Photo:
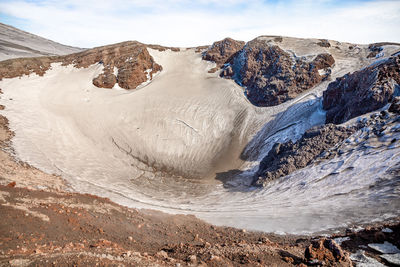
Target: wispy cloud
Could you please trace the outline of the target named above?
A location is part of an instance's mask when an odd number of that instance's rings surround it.
[[[43,0],[39,1],[25,0],[0,0],[0,20],[6,17],[11,18],[15,26],[50,39],[66,44],[84,47],[89,47],[129,40],[137,40],[142,42],[178,46],[190,46],[207,44],[227,36],[244,40],[249,40],[263,34],[326,38],[359,43],[366,43],[380,41],[400,41],[400,1],[390,0],[350,1],[314,0],[297,1],[293,0],[224,0],[200,0],[196,1],[182,0],[117,0],[113,1],[101,0]]]

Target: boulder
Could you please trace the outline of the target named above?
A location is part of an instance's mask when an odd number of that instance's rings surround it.
[[[394,98],[388,110],[388,111],[393,113],[400,114],[400,97],[395,97],[397,98]]]

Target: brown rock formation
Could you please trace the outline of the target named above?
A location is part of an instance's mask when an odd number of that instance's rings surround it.
[[[112,88],[117,82],[121,88],[129,89],[133,89],[147,80],[149,75],[151,80],[153,74],[161,70],[163,68],[155,62],[148,52],[145,45],[134,41],[130,41],[112,45],[94,48],[82,52],[64,56],[50,57],[45,57],[17,59],[0,62],[0,78],[8,78],[17,77],[26,74],[35,73],[42,76],[50,67],[51,63],[60,62],[64,65],[72,64],[78,68],[85,68],[94,64],[99,63],[104,65],[103,73],[93,79],[93,84],[98,87],[107,88]],[[118,68],[118,74],[114,76],[114,67]]]
[[[331,45],[329,41],[330,40],[324,39],[320,39],[318,43],[317,43],[319,46],[328,48],[332,46]]]
[[[114,74],[110,73],[102,73],[93,79],[93,83],[96,87],[109,88],[114,88],[112,87],[116,84],[117,80]]]
[[[248,42],[244,48],[234,56],[227,68],[220,74],[225,77],[233,77],[239,85],[246,86],[246,93],[248,98],[254,105],[261,106],[272,106],[277,105],[294,98],[299,94],[321,82],[327,75],[321,76],[318,71],[321,69],[329,69],[335,62],[332,56],[328,54],[323,54],[317,55],[315,59],[310,62],[282,49],[276,44],[255,39],[255,40]]]
[[[281,144],[282,143],[276,143],[265,158],[261,161],[259,169],[257,173],[258,178],[255,182],[256,185],[263,185],[269,181],[289,174],[298,169],[303,168],[310,164],[313,160],[323,152],[348,138],[351,134],[355,132],[355,129],[338,126],[331,124],[329,124],[312,128],[304,133],[301,139],[294,143],[291,141]]]
[[[104,66],[104,72],[94,79],[93,82],[97,87],[112,88],[116,81],[121,88],[129,89],[133,89],[148,79],[147,76],[146,70],[150,70],[149,74],[151,79],[153,74],[161,70],[161,66],[155,63],[153,59],[148,52],[145,45],[137,42],[125,42],[123,43],[91,49],[80,53],[69,55],[63,58],[63,65],[73,64],[77,67],[87,67],[96,63],[102,63]],[[114,74],[114,66],[119,70],[116,78]]]
[[[149,44],[150,45],[145,45],[148,47],[152,49],[153,49],[163,52],[161,51],[165,51],[169,49],[170,50],[174,52],[179,52],[180,50],[180,48],[176,47],[167,47],[159,45]]]
[[[203,55],[203,59],[205,60],[212,61],[216,63],[218,68],[225,64],[225,63],[229,61],[232,56],[244,47],[245,43],[246,42],[240,41],[238,41],[230,38],[226,38],[222,40],[215,42],[211,45]],[[214,72],[217,70],[215,68]]]
[[[317,264],[320,263],[324,265],[328,264],[330,266],[352,266],[351,259],[350,261],[348,253],[343,251],[342,249],[334,240],[322,238],[322,239],[311,242],[313,243],[308,247],[306,248],[305,253],[305,257],[309,262]]]
[[[375,64],[363,69],[336,79],[336,81],[330,83],[327,89],[323,94],[323,108],[327,110],[326,119],[327,123],[334,123],[338,124],[360,115],[373,111],[382,107],[390,101],[400,83],[400,55],[390,58],[381,63]]]
[[[335,62],[333,56],[328,53],[325,53],[317,55],[313,61],[314,66],[318,69],[323,69],[331,67]]]

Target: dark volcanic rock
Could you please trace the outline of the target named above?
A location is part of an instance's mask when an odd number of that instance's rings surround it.
[[[309,61],[302,57],[298,57],[293,53],[285,51],[275,44],[270,42],[266,42],[256,39],[248,42],[244,48],[234,56],[230,63],[222,72],[220,76],[229,77],[233,77],[238,84],[246,87],[246,93],[248,98],[254,105],[261,106],[272,106],[277,105],[294,98],[299,94],[321,82],[327,75],[321,76],[317,70],[328,69],[336,62],[330,54],[323,54],[317,55],[313,61]]]
[[[388,111],[393,113],[400,114],[400,97],[395,97],[393,101],[388,110]]]
[[[229,38],[225,38],[225,39],[213,43],[204,53],[202,58],[205,60],[212,61],[216,63],[218,68],[225,64],[232,56],[244,47],[245,43],[246,42],[240,41],[239,41]]]
[[[357,116],[376,110],[384,106],[390,101],[394,94],[400,83],[400,54],[399,56],[390,58],[381,63],[375,64],[363,69],[336,79],[336,81],[330,83],[327,89],[323,94],[323,107],[327,111],[326,118],[326,122],[339,124]]]
[[[157,64],[148,52],[145,45],[134,41],[130,41],[117,44],[94,48],[81,52],[64,56],[13,59],[0,62],[0,79],[16,77],[26,74],[35,73],[42,76],[50,67],[51,63],[60,62],[64,65],[72,64],[78,68],[85,68],[97,63],[103,64],[104,68],[103,73],[93,79],[93,84],[98,87],[107,88],[112,88],[117,82],[121,88],[129,89],[133,89],[148,79],[149,74],[151,79],[153,74],[161,70],[161,66]],[[118,74],[114,76],[114,67],[118,68]],[[150,69],[149,73],[145,72]]]
[[[304,133],[301,139],[294,143],[291,141],[281,144],[282,143],[276,143],[265,158],[261,161],[259,169],[257,173],[258,178],[255,182],[256,185],[263,185],[269,181],[289,174],[298,169],[303,168],[310,164],[313,160],[323,152],[343,141],[356,131],[355,129],[338,126],[331,124],[329,124],[312,128]]]

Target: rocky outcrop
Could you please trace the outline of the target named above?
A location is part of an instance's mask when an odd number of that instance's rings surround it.
[[[332,46],[331,45],[329,41],[330,40],[324,39],[320,39],[318,43],[317,44],[322,47],[328,48]]]
[[[306,167],[308,165],[322,153],[327,150],[342,142],[356,131],[354,128],[348,128],[331,124],[329,124],[312,128],[304,133],[301,139],[294,143],[291,141],[281,144],[282,143],[276,143],[265,158],[264,157],[260,164],[256,179],[254,183],[256,185],[264,185],[270,181],[289,174],[298,169]]]
[[[147,45],[145,45],[149,48],[157,50],[161,52],[168,50],[170,50],[174,52],[179,52],[180,50],[180,48],[178,47],[167,47],[159,45],[149,44]]]
[[[225,38],[225,39],[213,43],[204,53],[202,58],[205,60],[212,61],[216,63],[218,67],[213,69],[214,72],[227,62],[229,61],[232,56],[244,47],[245,43],[246,42],[240,41],[239,41],[229,38]]]
[[[146,45],[133,41],[106,46],[96,48],[77,53],[64,56],[48,57],[29,58],[10,60],[0,62],[0,78],[8,78],[17,77],[26,74],[35,73],[42,76],[50,67],[51,63],[60,62],[64,65],[72,64],[78,68],[84,68],[97,63],[104,65],[103,73],[93,79],[93,84],[98,87],[107,88],[111,88],[117,83],[121,88],[128,89],[132,89],[152,78],[153,74],[161,70],[163,68],[156,63],[147,50]]]
[[[352,266],[352,263],[347,252],[344,252],[342,249],[334,240],[323,238],[319,240],[314,240],[310,246],[306,248],[305,253],[305,257],[308,261],[309,264],[314,265],[319,265],[340,266]]]
[[[117,83],[121,88],[128,89],[133,89],[150,78],[151,79],[153,74],[161,70],[161,66],[156,63],[147,50],[145,45],[137,42],[126,42],[118,44],[96,48],[79,53],[66,56],[62,59],[63,65],[74,64],[75,67],[87,67],[96,63],[100,63],[104,65],[103,73],[94,79],[93,82],[97,87],[112,88]],[[117,69],[117,74],[113,73],[115,68]]]
[[[370,52],[367,56],[367,58],[374,58],[378,56],[381,51],[383,51],[383,46],[392,45],[398,46],[400,45],[399,43],[389,42],[381,42],[377,43],[373,43],[368,46],[368,48],[370,51]]]
[[[382,62],[374,64],[368,67],[350,74],[347,74],[330,83],[327,89],[323,94],[323,108],[327,111],[326,118],[326,122],[339,124],[357,116],[379,109],[386,105],[393,97],[395,91],[399,91],[400,77],[400,55],[390,58]]]
[[[393,113],[400,114],[400,97],[395,97],[393,101],[388,110],[388,111]]]
[[[314,59],[310,60],[303,57],[298,57],[292,52],[285,51],[274,42],[268,42],[256,39],[247,43],[244,48],[240,51],[230,60],[229,65],[225,67],[221,74],[224,77],[231,77],[239,84],[246,88],[246,94],[248,98],[254,105],[261,106],[272,106],[277,105],[294,98],[299,94],[316,85],[328,77],[330,72],[329,68],[336,62],[330,54],[325,53],[317,55]],[[325,69],[325,74],[320,74],[319,70]]]

